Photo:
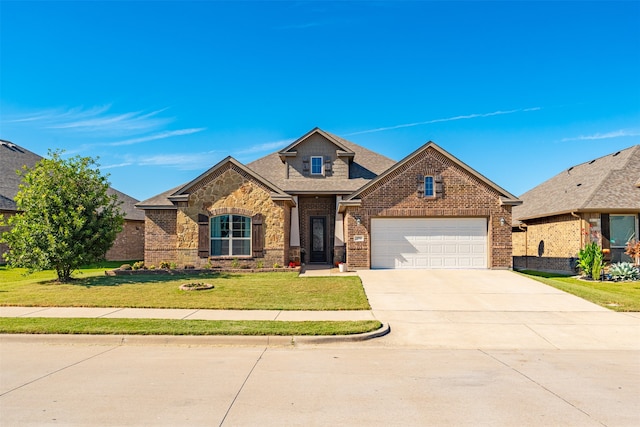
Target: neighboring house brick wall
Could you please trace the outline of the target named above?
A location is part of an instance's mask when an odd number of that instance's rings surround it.
[[[144,242],[145,238],[144,227],[144,221],[137,221],[125,220],[122,231],[117,236],[111,249],[106,254],[106,259],[110,261],[140,260],[144,259]]]
[[[525,221],[526,225],[525,231],[518,231],[513,233],[513,246],[514,268],[521,269],[529,269],[542,271],[573,272],[578,253],[585,241],[589,238],[583,230],[590,230],[586,220],[592,218],[599,218],[599,214],[584,214],[585,219],[579,219],[569,214],[565,214]]]
[[[511,206],[500,204],[500,196],[494,189],[469,174],[433,148],[429,148],[426,152],[387,176],[381,181],[361,194],[362,206],[348,209],[346,218],[347,226],[347,262],[350,268],[370,268],[370,242],[369,233],[371,225],[371,218],[378,217],[483,217],[488,219],[488,232],[489,252],[488,267],[493,268],[508,268],[512,267],[511,218]],[[417,191],[417,176],[425,173],[442,175],[444,188],[443,197],[432,199],[423,198]],[[361,242],[353,242],[354,235],[363,235],[365,239]],[[357,225],[355,216],[361,217],[361,226]],[[500,218],[504,218],[506,225],[500,226]]]

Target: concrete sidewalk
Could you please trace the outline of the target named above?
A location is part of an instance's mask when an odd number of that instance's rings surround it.
[[[138,308],[99,308],[77,307],[0,307],[0,317],[37,317],[60,318],[118,318],[141,319],[172,319],[195,320],[266,320],[289,321],[345,321],[376,320],[371,310],[343,311],[302,311],[268,310],[224,310],[202,309],[160,309]]]

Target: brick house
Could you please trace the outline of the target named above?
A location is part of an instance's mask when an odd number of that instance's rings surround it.
[[[8,141],[0,140],[0,214],[6,218],[17,213],[17,207],[14,199],[18,191],[21,179],[15,172],[25,166],[31,169],[42,157],[26,149]],[[122,203],[121,208],[124,213],[125,219],[122,232],[118,234],[112,247],[106,254],[106,259],[110,261],[118,261],[142,259],[144,255],[144,213],[134,207],[138,200],[110,187],[107,194],[116,194]],[[6,245],[0,243],[0,263],[5,263],[2,254],[8,250]],[[0,232],[5,231],[0,228]]]
[[[145,239],[145,261],[148,265],[168,261],[181,265],[225,265],[233,261],[253,266],[259,263],[266,267],[294,262],[329,264],[345,260],[351,269],[384,268],[511,268],[511,209],[519,200],[433,143],[428,143],[401,161],[397,162],[316,127],[283,149],[245,165],[228,156],[192,181],[137,204],[146,214]]]
[[[605,262],[632,261],[624,252],[627,241],[638,238],[640,205],[640,144],[569,168],[520,196],[523,204],[513,208],[513,268],[557,272],[574,273],[578,251],[591,241],[597,242],[605,250]]]

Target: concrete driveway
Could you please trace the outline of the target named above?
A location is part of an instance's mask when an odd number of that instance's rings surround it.
[[[640,350],[640,313],[617,313],[510,271],[478,270],[369,270],[359,272],[376,318],[391,325],[391,334],[375,342],[379,345],[402,346],[436,349],[487,349]]]

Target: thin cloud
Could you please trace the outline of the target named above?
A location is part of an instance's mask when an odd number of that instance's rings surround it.
[[[220,153],[213,151],[208,152],[187,154],[161,154],[143,157],[136,163],[141,166],[161,166],[174,167],[180,170],[199,170],[214,165],[216,158],[219,162]]]
[[[100,167],[101,170],[111,169],[129,166],[133,164],[132,162],[123,162],[125,163],[114,164]]]
[[[536,111],[541,110],[541,107],[530,107],[532,108],[508,110],[504,111],[500,110],[488,113],[477,113],[444,118],[412,123],[396,125],[387,127],[383,127],[360,131],[344,134],[348,136],[378,132],[411,127],[453,121],[487,117],[525,112]]]
[[[596,133],[592,135],[583,135],[575,137],[564,138],[560,142],[591,140],[609,139],[621,137],[640,136],[640,132],[636,131],[623,130],[619,130],[605,133]]]
[[[38,126],[44,129],[62,130],[108,134],[132,134],[156,130],[163,127],[175,119],[168,117],[158,117],[166,108],[145,113],[141,111],[129,112],[119,114],[115,113],[109,113],[112,105],[105,105],[89,108],[79,107],[69,108],[47,109],[32,113],[14,117],[4,121],[6,123],[27,123]]]
[[[280,149],[289,145],[294,141],[291,139],[282,140],[278,141],[264,143],[255,145],[243,150],[235,151],[235,155],[240,155],[257,153],[270,151],[270,152],[276,149]]]
[[[116,142],[104,144],[110,146],[120,146],[131,145],[154,140],[164,139],[176,136],[186,135],[195,133],[200,132],[206,130],[206,128],[189,128],[185,129],[166,131],[162,132],[137,138],[128,139],[123,141]]]

